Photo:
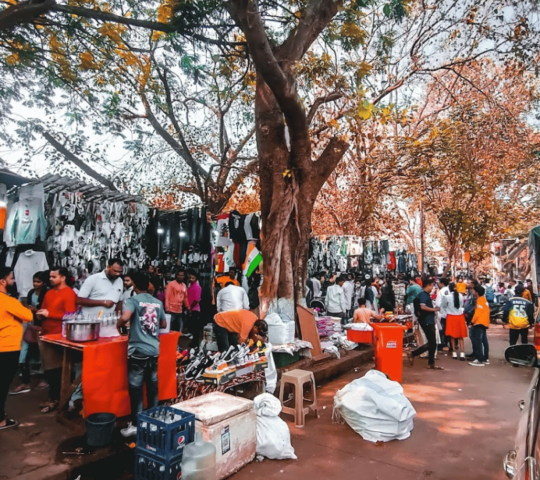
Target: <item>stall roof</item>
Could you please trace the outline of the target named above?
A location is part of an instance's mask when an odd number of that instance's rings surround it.
[[[43,183],[45,192],[48,193],[56,193],[67,190],[73,192],[82,193],[87,201],[98,200],[96,199],[124,202],[142,202],[141,196],[132,195],[121,192],[111,190],[106,187],[87,183],[78,179],[54,174],[47,174],[41,177],[24,183],[34,184]]]
[[[27,183],[31,181],[30,179],[21,176],[4,168],[0,168],[0,183],[5,184],[8,190],[15,186],[20,186]]]

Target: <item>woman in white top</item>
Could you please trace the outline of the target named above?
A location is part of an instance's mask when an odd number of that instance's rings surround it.
[[[464,348],[464,338],[468,336],[468,331],[464,315],[464,302],[463,295],[458,292],[455,283],[450,283],[448,288],[450,293],[451,294],[442,296],[441,309],[447,311],[445,335],[459,341],[457,342],[450,341],[450,345],[452,350],[452,358],[457,359],[456,343],[459,343],[460,356],[460,360],[464,361],[466,360]]]

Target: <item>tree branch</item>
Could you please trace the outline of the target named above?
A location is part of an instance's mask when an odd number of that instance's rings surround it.
[[[160,123],[152,112],[150,104],[144,92],[140,92],[141,99],[150,123],[155,130],[186,163],[191,170],[197,184],[200,198],[205,201],[206,199],[205,191],[202,186],[201,177],[207,178],[208,174],[193,158],[190,153],[186,143],[182,135],[180,138],[181,144],[178,143],[171,135]]]
[[[230,46],[245,46],[245,42],[234,42],[209,38],[191,31],[189,31],[173,23],[167,24],[155,21],[131,18],[111,13],[78,6],[57,4],[55,0],[27,0],[8,7],[0,12],[0,30],[8,30],[18,25],[30,23],[34,22],[38,17],[51,12],[60,12],[65,14],[131,26],[139,27],[154,31],[158,31],[166,33],[178,33],[182,35],[208,44],[221,46],[225,45]]]
[[[324,97],[320,97],[316,99],[311,107],[307,117],[308,126],[311,123],[316,112],[321,105],[335,101],[344,96],[343,92],[334,92]]]
[[[40,2],[36,2],[31,0],[28,0],[9,6],[0,12],[0,31],[10,29],[20,24],[33,22],[38,17],[50,11],[55,4],[55,0],[45,0]]]
[[[279,61],[286,61],[291,63],[287,66],[292,66],[293,63],[300,60],[304,55],[337,13],[339,9],[343,4],[343,0],[311,0],[302,14],[299,24],[291,33],[287,39],[281,46],[276,49],[276,56]]]
[[[45,131],[42,136],[58,151],[64,155],[66,159],[70,161],[78,167],[84,172],[92,178],[104,185],[113,191],[119,191],[113,182],[104,177],[89,166],[83,161],[76,156],[55,139],[50,133]]]
[[[334,136],[330,140],[328,144],[317,161],[313,165],[316,175],[323,179],[323,184],[335,169],[339,162],[350,146],[348,142],[338,136]]]

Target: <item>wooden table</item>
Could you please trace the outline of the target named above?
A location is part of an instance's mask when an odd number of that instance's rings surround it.
[[[59,410],[64,407],[77,387],[82,381],[85,404],[84,412],[86,416],[92,413],[107,411],[121,417],[130,414],[127,367],[127,350],[128,336],[123,336],[108,338],[103,338],[90,342],[78,343],[69,341],[58,334],[41,336],[41,340],[53,347],[62,348],[62,369],[60,399]],[[159,401],[177,397],[176,363],[176,348],[180,334],[176,332],[160,335],[160,355],[158,361],[158,387]],[[77,352],[82,352],[83,366],[82,373],[72,383],[73,362]]]

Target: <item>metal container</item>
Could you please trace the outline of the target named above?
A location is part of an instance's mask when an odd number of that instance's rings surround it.
[[[71,321],[66,323],[66,340],[74,342],[86,342],[93,341],[99,339],[100,333],[100,327],[101,323],[99,321],[93,322],[85,322]]]

